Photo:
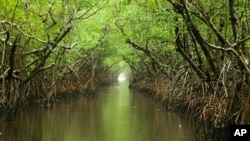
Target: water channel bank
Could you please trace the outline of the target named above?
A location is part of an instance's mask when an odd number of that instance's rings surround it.
[[[50,140],[59,141],[126,141],[188,141],[194,141],[194,130],[193,121],[184,119],[175,113],[165,111],[160,108],[153,100],[137,91],[128,89],[128,83],[125,81],[109,86],[101,87],[97,95],[91,98],[82,97],[78,99],[74,99],[57,103],[52,108],[41,107],[31,108],[18,114],[15,121],[8,123],[8,124],[0,122],[0,140],[9,141],[17,140],[34,141],[46,141]]]

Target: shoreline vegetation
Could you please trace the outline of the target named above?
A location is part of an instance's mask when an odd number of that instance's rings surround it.
[[[148,95],[159,104],[162,108],[168,110],[166,111],[171,111],[186,115],[186,117],[196,121],[195,125],[195,129],[194,136],[195,136],[197,141],[209,140],[218,141],[225,141],[229,140],[229,127],[230,123],[226,124],[225,121],[221,121],[221,124],[225,124],[223,125],[215,125],[220,123],[218,123],[217,123],[212,119],[213,113],[210,113],[206,115],[202,115],[207,104],[206,102],[208,97],[192,98],[188,96],[177,95],[180,93],[171,92],[171,94],[169,90],[166,91],[166,85],[170,85],[169,84],[162,82],[165,80],[161,79],[160,79],[156,81],[158,82],[150,82],[140,81],[136,83],[131,83],[129,87],[132,89],[138,90],[143,92]],[[179,88],[175,88],[173,89],[177,89]],[[185,93],[185,91],[182,92]],[[203,117],[206,116],[208,117]]]
[[[79,3],[79,7],[76,7],[74,2],[64,1],[22,1],[18,0],[9,2],[1,2],[0,9],[1,9],[0,18],[0,70],[0,112],[4,117],[5,121],[13,121],[19,108],[26,105],[31,101],[47,102],[48,105],[54,98],[66,93],[69,94],[74,91],[86,91],[89,93],[95,93],[99,84],[110,80],[114,76],[116,71],[110,69],[112,64],[105,62],[105,58],[110,55],[109,48],[104,48],[106,40],[106,34],[105,30],[106,26],[96,27],[103,23],[99,23],[90,31],[94,34],[87,32],[81,35],[80,30],[85,31],[82,28],[89,26],[92,22],[84,23],[84,21],[89,19],[94,16],[107,5],[107,2]],[[90,36],[96,34],[91,38],[86,39],[80,36]]]
[[[122,0],[92,1],[88,0],[78,2],[65,0],[61,1],[57,0],[25,1],[18,0],[1,2],[0,25],[0,114],[5,113],[4,120],[9,121],[13,120],[19,108],[31,101],[43,102],[47,104],[57,96],[66,95],[78,90],[94,94],[100,84],[106,84],[117,79],[119,73],[130,74],[130,87],[148,92],[160,103],[170,109],[188,113],[197,119],[197,125],[205,126],[212,130],[207,130],[208,137],[218,141],[223,139],[219,138],[221,130],[225,130],[232,124],[250,124],[250,118],[250,24],[250,6],[250,1],[221,1],[169,0],[154,0],[140,1]]]

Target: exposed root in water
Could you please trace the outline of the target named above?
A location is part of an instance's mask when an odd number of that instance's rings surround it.
[[[93,95],[94,96],[97,90],[98,84],[99,79],[95,71],[91,72],[90,74],[88,70],[84,70],[84,68],[80,68],[79,64],[82,63],[77,63],[70,66],[70,69],[65,69],[61,72],[53,70],[49,71],[45,71],[36,76],[31,80],[24,83],[18,80],[13,80],[5,81],[1,87],[0,96],[0,112],[2,117],[5,121],[9,122],[15,119],[15,116],[18,111],[18,109],[26,106],[32,104],[38,105],[46,107],[52,107],[54,103],[58,101],[59,99],[63,99],[71,97],[76,97],[79,95],[85,95],[83,96]],[[51,78],[47,76],[52,76]]]
[[[154,99],[156,99],[158,102],[169,110],[180,111],[186,113],[193,116],[197,121],[198,125],[197,131],[200,131],[200,127],[208,129],[206,130],[204,129],[205,134],[204,139],[208,140],[212,138],[214,140],[225,140],[218,137],[223,134],[226,136],[226,132],[231,124],[245,124],[249,123],[250,116],[249,109],[249,87],[247,84],[243,84],[244,79],[239,81],[229,78],[233,76],[226,76],[226,74],[223,74],[225,70],[223,69],[219,76],[217,81],[205,81],[191,75],[192,73],[188,71],[184,71],[177,74],[172,81],[165,78],[161,76],[149,81],[146,80],[138,81],[135,83],[131,83],[130,87],[133,88],[150,93]]]

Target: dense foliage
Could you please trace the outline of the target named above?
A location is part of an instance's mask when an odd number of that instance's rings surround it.
[[[76,90],[85,90],[94,93],[100,83],[104,84],[116,79],[119,73],[130,73],[130,86],[136,88],[150,91],[154,97],[171,109],[181,109],[188,110],[201,121],[210,121],[213,128],[223,128],[231,124],[238,124],[249,123],[249,78],[250,74],[249,57],[250,40],[249,15],[250,8],[247,0],[210,1],[180,0],[144,0],[94,1],[44,0],[40,1],[18,0],[9,2],[2,0],[0,6],[0,20],[1,54],[0,77],[1,85],[0,100],[1,108],[7,110],[11,116],[19,104],[24,104],[29,99],[34,99],[49,103],[55,97],[61,94],[72,92]]]
[[[111,55],[108,47],[107,40],[108,27],[110,19],[107,12],[99,12],[107,7],[108,1],[86,1],[82,2],[74,1],[58,1],[54,0],[48,1],[26,1],[18,0],[16,1],[1,1],[1,17],[0,26],[1,30],[0,34],[1,40],[1,64],[0,68],[1,92],[0,97],[1,111],[7,113],[6,120],[11,120],[20,106],[31,100],[35,100],[41,103],[46,103],[50,105],[54,98],[62,94],[73,92],[77,90],[81,91],[85,90],[90,93],[96,91],[98,83],[102,75],[97,76],[101,71],[109,77],[111,81],[116,76],[115,71],[110,69],[113,63],[108,62],[106,57]]]
[[[240,124],[249,123],[249,76],[250,72],[249,59],[250,36],[249,23],[249,7],[247,7],[248,1],[235,1],[231,0],[227,1],[195,1],[191,0],[187,1],[182,0],[154,1],[132,1],[115,6],[119,11],[116,17],[116,25],[120,30],[129,45],[137,51],[131,55],[124,58],[131,67],[133,78],[131,83],[131,87],[138,88],[152,92],[153,96],[158,99],[170,109],[181,109],[190,111],[196,117],[201,121],[202,125],[206,125],[204,121],[209,121],[212,128],[217,129],[228,127],[229,124]]]

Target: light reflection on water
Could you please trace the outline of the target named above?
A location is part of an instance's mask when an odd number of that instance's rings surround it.
[[[137,92],[128,89],[128,84],[125,80],[112,86],[100,88],[97,96],[93,98],[87,98],[83,97],[77,100],[71,100],[59,103],[50,109],[44,108],[33,108],[19,114],[15,121],[7,125],[0,122],[0,141],[70,141],[193,141],[194,139],[192,133],[192,122],[188,120],[181,120],[179,116],[174,113],[163,111],[148,97]]]

